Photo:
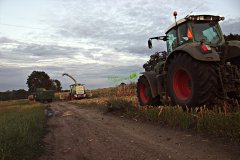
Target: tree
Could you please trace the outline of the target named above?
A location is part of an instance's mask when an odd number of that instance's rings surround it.
[[[25,89],[18,89],[20,90],[15,90],[3,92],[0,92],[0,100],[10,100],[23,99],[27,99],[29,94],[29,92],[24,90]]]
[[[61,91],[62,87],[61,88],[61,84],[59,80],[52,80],[52,87],[51,88],[52,90]]]
[[[60,89],[61,91],[61,83],[57,80],[51,80],[48,74],[42,71],[33,71],[28,77],[26,84],[27,84],[30,92],[32,92],[36,91],[37,88],[44,88],[48,90],[51,89],[55,90],[59,90]]]
[[[225,40],[229,41],[232,40],[236,40],[240,41],[240,35],[236,34],[229,33],[231,34],[226,36],[225,34],[224,36]]]

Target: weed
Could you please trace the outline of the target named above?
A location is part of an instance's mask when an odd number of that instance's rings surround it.
[[[137,110],[133,105],[131,101],[126,101],[128,100],[121,99],[114,97],[113,98],[109,98],[106,102],[106,104],[109,112],[110,111],[118,111],[123,112],[127,114],[131,114],[133,112]]]

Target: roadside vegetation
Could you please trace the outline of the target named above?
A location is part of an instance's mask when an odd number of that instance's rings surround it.
[[[224,137],[236,141],[240,142],[240,107],[238,103],[234,106],[230,106],[225,103],[221,105],[215,106],[210,109],[208,107],[204,106],[193,109],[191,108],[185,108],[184,110],[179,106],[159,106],[155,107],[151,106],[139,106],[135,94],[135,84],[134,83],[124,86],[120,86],[113,88],[102,89],[94,90],[95,97],[99,97],[100,98],[86,99],[74,102],[75,103],[79,103],[86,106],[97,106],[102,109],[106,110],[108,112],[112,112],[116,114],[139,121],[148,121],[160,124],[166,126],[174,128],[178,128],[184,130],[188,130],[193,131],[200,134],[205,134],[216,137]]]
[[[116,87],[104,88],[93,90],[91,90],[92,95],[93,93],[93,98],[108,97],[112,97],[116,96],[118,97],[131,96],[135,95],[135,93],[136,83],[132,82],[132,83],[125,85],[118,86]]]
[[[36,104],[32,101],[29,101],[25,99],[23,100],[14,100],[4,101],[0,101],[0,109],[3,108],[10,107],[15,108],[13,107],[18,107],[23,106]]]
[[[0,160],[26,160],[35,159],[42,153],[43,149],[42,139],[46,131],[46,125],[44,112],[44,108],[38,104],[22,100],[20,101],[15,101],[1,102],[0,105]]]

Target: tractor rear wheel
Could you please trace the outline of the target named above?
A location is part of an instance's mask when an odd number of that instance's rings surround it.
[[[168,77],[167,81],[168,93],[171,98],[171,101],[175,104],[186,106],[199,106],[205,104],[211,104],[215,100],[217,91],[217,74],[216,67],[213,62],[206,62],[198,61],[186,54],[178,54],[171,60],[168,69]]]
[[[144,77],[143,75],[139,77],[137,84],[137,95],[139,103],[141,106],[148,105],[159,105],[160,103],[160,101],[159,96],[158,96],[154,98],[152,98],[151,89],[148,81],[145,76]]]

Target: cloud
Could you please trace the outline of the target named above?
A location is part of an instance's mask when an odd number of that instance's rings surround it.
[[[17,42],[17,41],[10,39],[6,37],[0,37],[0,44],[4,44]]]
[[[138,54],[145,54],[147,49],[146,42],[149,37],[159,35],[163,35],[167,24],[171,25],[171,18],[167,18],[168,12],[168,8],[163,6],[166,6],[163,1],[158,1],[158,5],[149,1],[140,0],[132,2],[126,1],[112,2],[114,1],[85,1],[87,2],[79,1],[69,1],[75,5],[66,6],[66,3],[64,2],[57,12],[61,12],[65,11],[65,15],[60,18],[56,20],[50,20],[55,22],[54,24],[56,28],[60,28],[57,33],[64,37],[71,38],[90,39],[90,42],[95,44],[107,46],[105,47],[115,49],[118,51],[127,51],[131,53]]]
[[[72,82],[61,76],[65,72],[73,75],[76,79],[85,84],[89,89],[95,88],[111,86],[117,85],[108,79],[108,77],[117,76],[121,76],[125,77],[134,72],[141,72],[142,70],[141,65],[147,60],[147,56],[136,55],[126,52],[121,52],[114,49],[105,48],[104,46],[97,46],[91,47],[82,45],[78,47],[74,47],[54,45],[42,45],[29,43],[25,43],[8,39],[6,44],[2,43],[0,50],[0,56],[1,60],[0,65],[1,69],[0,72],[0,90],[10,90],[20,88],[27,89],[26,82],[27,77],[35,70],[44,71],[49,74],[51,78],[60,80],[65,90]],[[7,39],[3,37],[2,39]]]
[[[56,19],[49,19],[49,24],[52,24],[56,30],[56,34],[65,38],[82,39],[88,39],[90,43],[96,44],[108,48],[114,49],[119,52],[127,52],[133,54],[146,55],[150,55],[152,52],[166,50],[165,44],[161,42],[154,46],[154,50],[149,52],[146,45],[149,37],[164,35],[166,30],[174,21],[172,14],[173,10],[178,10],[179,18],[183,18],[192,11],[198,10],[203,7],[205,11],[208,11],[209,9],[205,1],[198,2],[193,0],[176,1],[172,0],[166,1],[160,0],[154,1],[146,0],[126,1],[128,0],[116,1],[107,0],[103,1],[91,0],[87,1],[79,0],[81,1],[69,0],[68,2],[64,1],[57,1],[57,10],[53,14]],[[65,13],[60,16],[57,16],[59,13]]]
[[[240,17],[233,19],[228,19],[224,21],[221,23],[220,24],[220,25],[222,28],[224,34],[229,35],[230,33],[235,34],[240,34]]]
[[[22,88],[26,89],[26,87],[27,87],[25,83],[26,83],[27,75],[30,71],[31,70],[30,68],[26,69],[19,68],[15,67],[5,67],[0,65],[1,69],[0,67],[0,91],[13,90],[17,90],[21,88],[22,90]]]
[[[150,55],[157,51],[166,50],[166,43],[159,41],[153,41],[153,50],[147,49],[147,41],[149,37],[164,35],[166,30],[174,21],[172,14],[173,10],[178,10],[178,19],[183,18],[193,10],[194,14],[203,8],[205,12],[209,11],[206,1],[186,0],[179,1],[171,0],[158,0],[154,1],[148,0],[137,0],[133,1],[125,0],[120,1],[104,0],[56,0],[51,3],[55,8],[45,14],[47,15],[41,18],[41,24],[45,24],[50,28],[46,31],[40,30],[23,36],[29,37],[30,41],[21,41],[5,36],[0,37],[0,68],[0,90],[4,90],[19,87],[26,87],[25,82],[28,75],[34,70],[46,71],[52,79],[59,79],[66,89],[72,81],[60,75],[65,72],[72,75],[82,83],[84,83],[90,88],[96,88],[117,85],[111,81],[106,77],[115,76],[125,77],[134,72],[139,72],[143,71],[142,65],[148,60]],[[225,21],[221,23],[224,33],[239,33],[239,18]]]

